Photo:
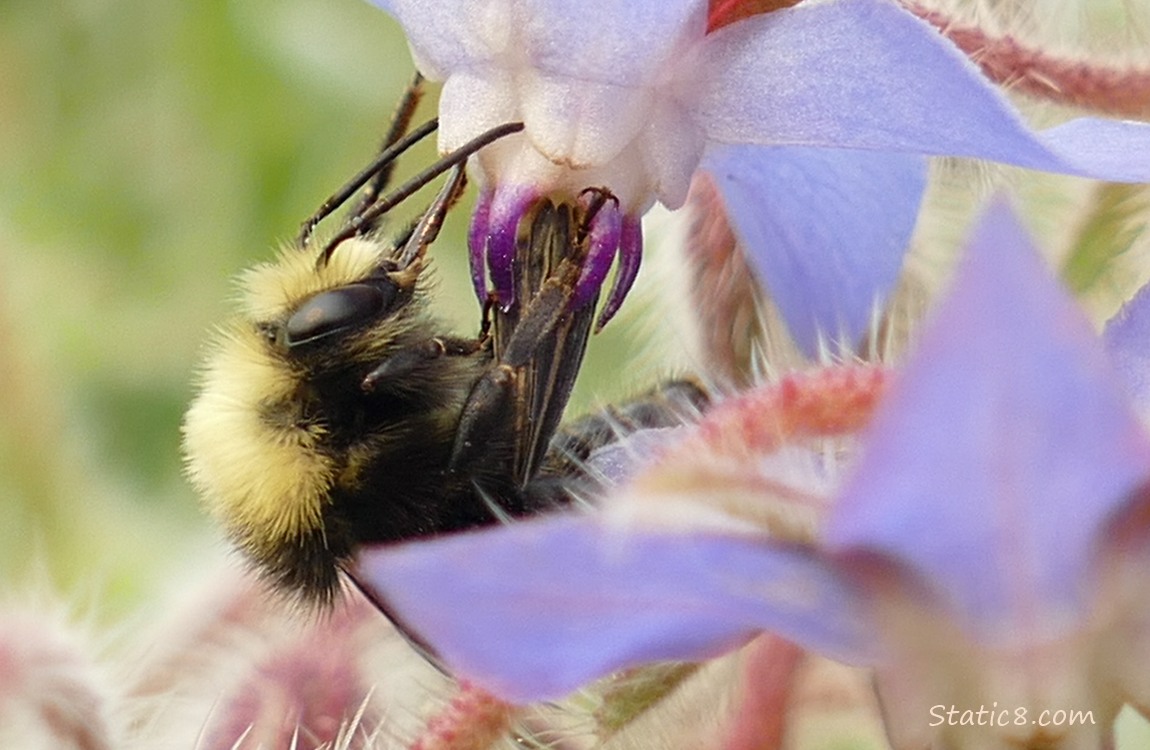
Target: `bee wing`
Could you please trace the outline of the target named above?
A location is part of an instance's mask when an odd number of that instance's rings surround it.
[[[508,312],[496,311],[494,319],[494,352],[496,361],[511,368],[512,393],[515,430],[514,447],[514,477],[522,487],[534,476],[560,423],[583,359],[591,329],[597,296],[576,310],[570,310],[574,287],[579,277],[584,251],[580,246],[578,219],[575,209],[567,204],[555,205],[544,200],[524,224],[517,241],[515,264],[518,268],[516,298],[520,303]]]

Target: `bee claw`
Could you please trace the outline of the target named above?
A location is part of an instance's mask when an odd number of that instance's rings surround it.
[[[409,376],[420,367],[444,354],[446,350],[443,340],[436,338],[431,338],[424,345],[399,351],[383,360],[376,367],[366,374],[361,382],[361,390],[366,393],[372,393],[385,381]]]

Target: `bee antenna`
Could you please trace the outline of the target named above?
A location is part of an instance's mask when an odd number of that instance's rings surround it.
[[[380,145],[380,152],[392,146],[402,138],[410,126],[416,110],[424,95],[423,75],[417,71],[409,83],[396,107],[390,126]],[[365,210],[374,202],[389,183],[394,171],[395,161],[391,160],[382,165],[363,191],[355,206],[349,213],[355,215]]]
[[[315,213],[302,223],[298,241],[301,247],[305,247],[310,241],[316,226],[349,198],[361,187],[374,178],[384,173],[389,178],[394,160],[404,152],[436,130],[438,126],[438,120],[433,118],[384,149],[365,167],[326,200]],[[366,207],[358,207],[353,214],[352,221],[366,211]],[[369,192],[379,189],[385,180],[373,182]],[[367,200],[374,201],[376,195],[371,195]]]
[[[345,240],[357,235],[387,212],[405,200],[440,175],[458,165],[463,165],[471,155],[493,142],[524,129],[523,122],[512,122],[491,128],[442,158],[410,179],[363,211],[351,217],[345,226],[326,245],[319,259],[321,265],[326,262],[336,247]]]

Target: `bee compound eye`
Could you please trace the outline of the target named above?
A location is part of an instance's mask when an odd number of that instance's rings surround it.
[[[289,318],[286,325],[286,342],[289,347],[310,343],[336,333],[353,328],[368,322],[392,303],[396,295],[396,287],[391,282],[380,284],[361,283],[349,285],[317,294],[302,304]]]

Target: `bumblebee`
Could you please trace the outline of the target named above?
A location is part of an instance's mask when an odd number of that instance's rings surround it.
[[[600,190],[576,204],[542,202],[521,222],[517,243],[517,306],[509,310],[488,304],[479,336],[459,337],[444,333],[429,304],[426,252],[464,187],[466,158],[487,143],[523,127],[516,122],[493,130],[384,196],[394,157],[434,129],[434,122],[404,135],[419,95],[415,87],[404,100],[380,155],[306,221],[298,241],[241,277],[241,312],[217,334],[201,371],[198,392],[185,417],[183,432],[188,476],[233,541],[276,587],[320,604],[332,601],[359,545],[408,539],[475,527],[566,505],[579,458],[607,438],[567,438],[559,451],[548,453],[586,349],[596,299],[572,310],[572,293],[585,255],[589,222],[609,195]],[[446,182],[421,218],[396,238],[388,238],[377,224],[391,208],[444,171]],[[341,229],[317,252],[311,236],[320,220],[361,188],[364,194]]]

